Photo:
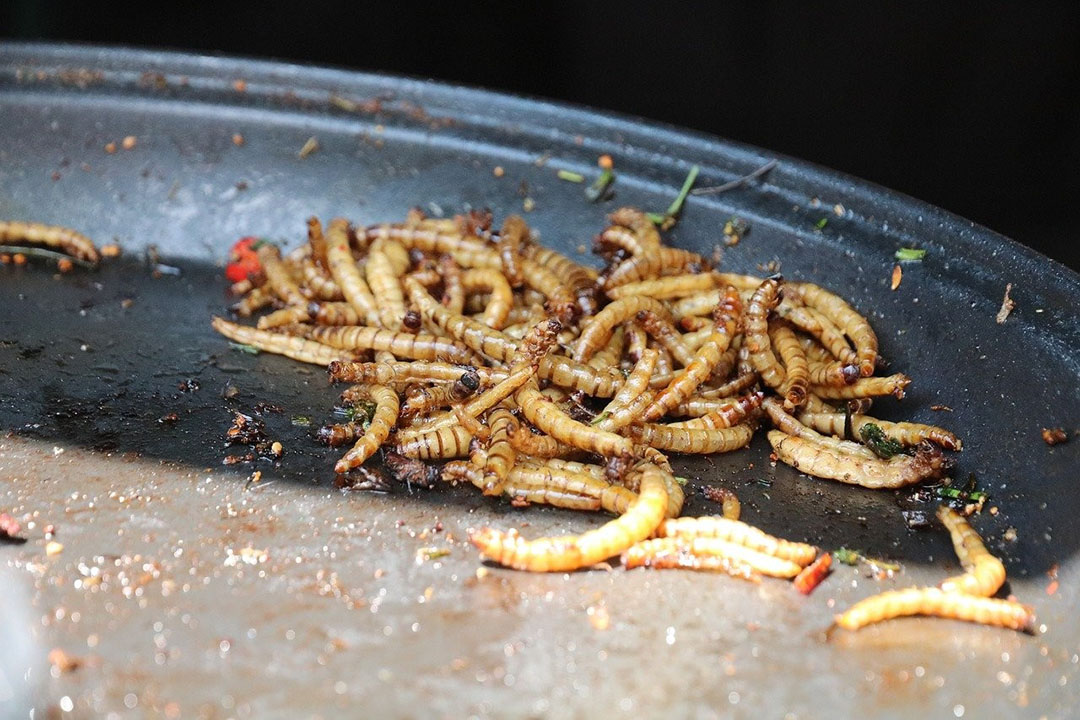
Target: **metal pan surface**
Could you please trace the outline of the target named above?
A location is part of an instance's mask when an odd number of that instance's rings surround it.
[[[1041,427],[1080,428],[1080,323],[1074,308],[1080,276],[1004,237],[910,198],[786,156],[765,178],[716,196],[692,196],[669,242],[710,255],[723,242],[718,228],[734,214],[751,222],[751,234],[723,253],[723,269],[751,273],[775,260],[787,277],[833,287],[872,319],[891,367],[915,378],[905,401],[880,404],[884,417],[945,424],[965,439],[955,476],[975,474],[998,511],[977,516],[976,526],[1008,566],[1011,592],[1036,607],[1042,628],[1035,637],[941,620],[897,620],[827,642],[821,633],[837,610],[883,588],[933,584],[958,566],[943,530],[909,531],[901,514],[907,495],[848,488],[772,465],[762,436],[748,450],[677,466],[692,482],[736,489],[751,523],[829,549],[843,545],[900,561],[904,570],[889,581],[843,566],[808,599],[780,581],[756,586],[702,574],[598,571],[540,577],[480,565],[465,528],[490,523],[534,534],[585,530],[604,518],[533,507],[523,512],[464,490],[347,494],[332,487],[332,458],[294,418],[325,422],[337,394],[320,371],[281,358],[235,352],[208,324],[228,303],[220,264],[237,237],[255,234],[298,244],[310,214],[369,222],[400,219],[414,205],[435,213],[489,206],[499,218],[534,203],[527,217],[546,243],[577,258],[614,205],[586,203],[581,186],[556,179],[558,168],[591,174],[600,153],[617,158],[616,203],[666,208],[692,163],[702,166],[700,185],[730,181],[777,157],[774,153],[660,125],[562,105],[422,81],[265,62],[135,50],[0,44],[0,217],[63,224],[124,247],[124,256],[95,271],[56,276],[45,264],[0,269],[0,509],[27,520],[25,545],[0,544],[5,647],[28,646],[0,660],[0,706],[118,717],[549,716],[797,717],[1066,716],[1078,705],[1078,440],[1050,448],[1040,438]],[[259,401],[282,408],[264,419],[286,450],[280,465],[222,467],[223,435],[235,410],[251,411]],[[910,245],[928,250],[922,263],[905,265],[901,287],[889,288],[894,251]],[[64,673],[45,658],[58,647],[82,663]],[[1008,282],[1017,307],[1003,325],[994,321]],[[695,493],[686,514],[715,513],[718,508]],[[46,525],[64,549],[46,554]],[[138,141],[111,154],[103,148],[128,136]],[[302,159],[297,152],[313,136],[320,148]],[[245,487],[252,469],[263,470],[263,482]],[[166,274],[147,262],[152,247]],[[426,547],[450,552],[425,560]]]

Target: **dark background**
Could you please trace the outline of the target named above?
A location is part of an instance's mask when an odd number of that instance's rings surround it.
[[[811,160],[897,189],[975,220],[1080,269],[1073,208],[1080,193],[1080,19],[1080,4],[966,3],[914,4],[830,3],[822,7],[793,3],[567,3],[563,4],[364,2],[159,3],[35,2],[31,0],[0,0],[0,37],[116,43],[262,56],[422,76],[565,100],[682,125]]]

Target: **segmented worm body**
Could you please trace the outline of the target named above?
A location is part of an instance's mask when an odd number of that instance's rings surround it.
[[[0,244],[25,243],[44,246],[67,254],[95,265],[101,260],[98,251],[91,240],[86,236],[70,228],[31,222],[11,221],[0,220]]]

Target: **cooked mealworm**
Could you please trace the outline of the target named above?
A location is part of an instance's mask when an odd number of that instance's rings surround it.
[[[298,285],[292,278],[281,257],[279,248],[271,243],[263,242],[258,247],[256,251],[261,267],[267,279],[267,284],[278,297],[288,305],[295,305],[306,306],[307,298],[301,293]]]
[[[587,362],[588,366],[598,369],[603,369],[618,366],[625,346],[626,334],[624,328],[620,325],[615,329],[606,345],[593,355]]]
[[[406,418],[429,412],[433,410],[461,402],[472,396],[479,389],[481,382],[479,373],[473,368],[467,368],[454,382],[444,384],[429,388],[422,388],[415,394],[409,397],[401,408],[399,416]]]
[[[660,246],[660,255],[662,272],[669,274],[694,273],[707,272],[710,268],[710,264],[700,255],[694,252],[683,249],[666,246]]]
[[[510,498],[513,504],[544,504],[565,509],[588,511],[593,511],[601,509],[601,503],[599,499],[547,486],[535,486],[517,481],[507,481],[504,486],[503,494]]]
[[[513,467],[508,476],[506,493],[510,495],[516,490],[535,490],[543,488],[595,499],[603,510],[618,515],[626,513],[637,496],[634,492],[622,486],[610,484],[603,479],[567,468],[559,468],[548,465],[539,465],[532,463],[523,463]]]
[[[842,387],[857,382],[860,377],[858,366],[837,360],[831,360],[824,362],[811,359],[808,363],[808,378],[811,385],[819,386]]]
[[[831,356],[846,364],[852,362],[856,359],[856,355],[844,335],[829,318],[825,316],[818,311],[800,304],[796,304],[792,297],[788,296],[778,305],[776,312],[795,326],[815,338],[827,351]]]
[[[438,269],[439,275],[443,285],[442,304],[449,312],[458,315],[462,314],[464,310],[465,294],[461,279],[462,269],[448,254],[439,258]]]
[[[855,631],[867,625],[899,617],[921,615],[974,622],[987,625],[1003,627],[1031,634],[1035,633],[1035,616],[1031,607],[1012,601],[981,597],[953,592],[946,592],[937,588],[909,588],[886,592],[866,598],[835,617],[835,625],[846,630]]]
[[[728,452],[746,446],[752,437],[754,431],[748,424],[741,424],[730,428],[704,429],[677,427],[650,423],[629,426],[629,434],[637,441],[657,449],[689,454],[707,454]]]
[[[489,528],[470,531],[470,539],[484,555],[501,564],[519,569],[541,572],[573,570],[590,566],[616,555],[649,536],[663,518],[667,501],[663,470],[646,462],[634,470],[641,475],[639,494],[625,513],[599,528],[577,536],[547,537],[529,541],[522,538],[514,531],[505,533]]]
[[[632,455],[633,445],[629,439],[609,432],[590,427],[574,420],[540,393],[535,379],[531,379],[516,391],[515,400],[530,423],[560,442],[607,457],[614,456],[623,456],[628,457]]]
[[[351,361],[351,353],[310,340],[236,324],[216,316],[212,318],[212,327],[226,337],[235,342],[252,346],[263,351],[284,356],[303,362],[326,366],[335,361]]]
[[[490,435],[486,459],[483,469],[483,480],[480,487],[485,495],[497,495],[501,494],[509,472],[514,467],[517,460],[517,453],[511,441],[511,437],[518,427],[517,419],[506,409],[497,406],[488,414],[488,425],[490,429]]]
[[[636,296],[621,299],[611,303],[598,313],[582,327],[577,343],[572,354],[573,359],[578,362],[586,362],[601,348],[608,342],[616,326],[633,319],[642,311],[649,311],[667,322],[672,322],[671,314],[661,302],[649,297]]]
[[[1002,561],[989,553],[978,534],[963,517],[947,506],[941,504],[937,511],[937,517],[949,531],[955,551],[965,571],[964,574],[946,579],[939,585],[944,592],[956,592],[985,597],[993,596],[1005,582],[1006,572]]]
[[[685,367],[693,360],[694,354],[683,342],[680,333],[671,323],[659,317],[651,311],[644,310],[637,313],[635,321],[681,365]]]
[[[575,295],[581,315],[587,317],[595,314],[598,308],[596,299],[597,285],[597,273],[590,268],[580,265],[569,258],[555,251],[534,243],[528,243],[521,250],[522,256],[536,262],[550,271],[557,277],[562,279]]]
[[[312,322],[319,325],[335,326],[348,325],[357,325],[361,324],[361,318],[351,304],[344,302],[313,302],[308,304],[308,313]]]
[[[858,313],[845,301],[838,296],[811,283],[800,283],[796,285],[797,293],[805,304],[819,311],[826,317],[833,321],[836,325],[855,345],[856,361],[863,377],[868,377],[873,374],[878,358],[878,341],[876,335],[866,319]]]
[[[259,318],[256,325],[257,329],[270,329],[293,324],[306,322],[310,319],[309,302],[301,305],[292,305],[272,312]]]
[[[464,291],[471,295],[484,291],[491,294],[484,308],[481,322],[491,328],[498,330],[502,329],[506,324],[514,302],[511,287],[506,278],[496,270],[486,268],[468,270],[462,273],[461,280]]]
[[[405,311],[404,297],[400,281],[394,271],[393,266],[385,250],[390,243],[383,241],[376,241],[369,247],[367,259],[364,266],[367,283],[373,295],[381,324],[387,330],[396,331],[400,330]]]
[[[18,243],[22,242],[54,248],[67,254],[96,265],[100,258],[97,249],[88,237],[70,228],[39,223],[0,220],[0,244]]]
[[[643,295],[659,299],[668,299],[681,298],[698,294],[716,288],[714,275],[710,273],[667,276],[650,280],[628,283],[607,290],[606,294],[613,299]]]
[[[801,570],[801,566],[791,561],[756,551],[746,546],[730,542],[713,537],[701,536],[692,538],[672,537],[662,537],[644,541],[629,549],[623,556],[623,564],[628,569],[646,565],[653,556],[692,556],[698,558],[712,557],[723,558],[746,565],[759,573],[773,577],[786,578],[795,577]],[[692,564],[676,566],[691,568]]]
[[[577,452],[577,448],[561,443],[548,435],[535,433],[525,423],[520,423],[517,427],[511,431],[510,441],[515,450],[522,454],[538,458],[548,458],[553,459],[558,456],[565,456],[572,453]]]
[[[648,346],[649,339],[647,333],[641,328],[635,324],[624,324],[623,326],[627,340],[627,356],[630,361],[635,362],[639,359],[641,355]]]
[[[504,221],[496,245],[501,262],[502,272],[511,287],[517,289],[525,283],[521,268],[521,246],[528,237],[529,231],[523,219],[515,215],[510,215]]]
[[[401,225],[384,224],[369,227],[364,231],[368,241],[374,241],[381,238],[394,240],[408,249],[416,249],[436,255],[448,254],[460,265],[467,268],[482,267],[501,269],[501,261],[496,251],[478,238],[465,235],[456,231],[449,231],[421,226],[412,227]]]
[[[327,243],[323,231],[322,225],[317,217],[311,216],[307,221],[307,230],[308,244],[310,248],[310,259],[320,270],[329,273],[329,262],[327,256]]]
[[[621,557],[621,563],[625,569],[643,568],[656,569],[683,569],[701,571],[723,572],[729,575],[752,582],[756,584],[761,582],[761,576],[749,564],[727,557],[719,556],[697,556],[690,553],[688,547],[682,544],[671,545],[666,543],[658,544],[648,540],[637,544],[626,550]]]
[[[763,404],[764,392],[753,392],[733,399],[710,401],[689,401],[676,408],[672,414],[677,414],[681,410],[687,410],[684,414],[693,415],[694,419],[676,423],[670,423],[668,427],[683,427],[711,429],[728,428],[743,422]]]
[[[616,367],[597,369],[573,361],[563,356],[547,355],[541,360],[537,371],[540,378],[571,391],[579,391],[590,396],[600,398],[612,397],[625,380],[622,372]]]
[[[405,277],[405,287],[413,303],[425,318],[430,323],[451,337],[462,342],[471,349],[493,360],[500,361],[509,360],[517,350],[517,343],[502,333],[464,316],[451,313],[434,300],[424,287],[411,277]]]
[[[398,441],[394,451],[403,456],[424,460],[445,459],[467,456],[472,436],[463,428],[458,425],[449,425],[433,430],[419,433],[403,441]]]
[[[228,290],[229,294],[236,297],[240,297],[245,295],[255,288],[265,283],[265,276],[260,275],[254,278],[249,277],[231,284]]]
[[[338,218],[330,222],[327,235],[327,256],[331,275],[348,301],[367,324],[378,327],[380,323],[376,302],[353,257],[349,242],[349,228],[346,220]]]
[[[631,282],[648,279],[658,276],[661,268],[660,247],[661,243],[658,230],[645,213],[633,208],[621,208],[610,215],[609,219],[613,224],[624,226],[632,230],[637,241],[636,247],[631,251],[632,257],[615,268],[603,283],[606,290]]]
[[[521,264],[522,273],[526,283],[529,287],[543,294],[546,299],[544,306],[548,312],[552,314],[564,324],[569,324],[574,318],[578,310],[576,297],[563,280],[546,267],[533,260],[523,258]]]
[[[319,266],[310,258],[301,258],[300,263],[301,277],[303,284],[300,289],[306,298],[324,301],[343,301],[344,296],[328,271]]]
[[[911,380],[908,376],[900,373],[883,377],[864,377],[849,385],[840,387],[821,385],[811,385],[810,389],[812,393],[823,399],[855,399],[867,397],[891,395],[901,400],[904,396],[906,387],[910,384]]]
[[[645,349],[624,383],[611,401],[592,424],[598,429],[610,432],[615,432],[634,421],[640,413],[643,406],[637,406],[633,403],[647,389],[649,381],[655,367],[658,354],[655,350]]]
[[[376,407],[369,424],[368,428],[355,444],[335,465],[335,473],[342,474],[362,464],[375,453],[387,438],[396,423],[399,410],[399,400],[397,392],[387,386],[370,386],[369,394]]]
[[[756,385],[758,380],[756,373],[751,373],[747,375],[740,375],[718,387],[704,386],[697,388],[697,396],[705,400],[713,400],[727,398],[742,392]]]
[[[784,409],[790,413],[805,404],[809,382],[809,364],[796,336],[789,326],[781,322],[769,323],[769,339],[779,355],[785,370],[784,380],[777,389],[777,393],[784,398]]]
[[[360,422],[352,421],[339,424],[332,424],[321,427],[317,433],[317,440],[322,443],[331,447],[336,447],[350,443],[355,443],[363,434],[363,429]]]
[[[852,430],[856,437],[860,437],[861,428],[867,424],[874,424],[881,428],[887,437],[906,446],[915,446],[924,440],[928,440],[947,449],[958,451],[962,449],[962,442],[956,435],[940,427],[917,423],[884,421],[865,415],[854,414],[850,416]],[[800,422],[820,433],[844,437],[847,414],[838,412],[816,413],[805,412],[797,416]]]
[[[658,351],[658,355],[656,367],[656,374],[670,376],[674,370],[671,355],[666,348],[654,341],[650,340],[647,347],[654,348]]]
[[[429,361],[439,361],[464,364],[473,362],[476,358],[471,350],[459,342],[424,333],[413,334],[363,326],[315,326],[297,325],[288,327],[290,332],[327,345],[357,352],[364,350],[387,351],[398,357]]]
[[[276,298],[270,287],[264,285],[256,287],[249,292],[235,304],[231,308],[239,317],[248,317],[257,311],[274,303]]]
[[[705,494],[711,500],[716,501],[718,498],[721,503],[721,514],[724,519],[734,521],[738,521],[741,515],[741,503],[737,496],[733,491],[722,487],[708,486]]]
[[[744,344],[750,364],[759,375],[763,383],[773,388],[780,388],[787,374],[773,352],[768,332],[768,314],[779,303],[782,281],[779,277],[765,279],[750,299],[744,318],[745,339]]]
[[[328,371],[332,381],[360,384],[401,385],[411,382],[422,381],[437,381],[452,382],[458,379],[465,370],[475,371],[480,377],[482,385],[489,385],[505,378],[507,374],[505,370],[485,367],[470,367],[438,362],[412,361],[414,362],[334,362],[329,365]]]
[[[940,450],[929,443],[920,443],[914,456],[899,455],[887,460],[866,457],[862,454],[866,449],[861,444],[838,440],[832,445],[824,445],[825,438],[819,441],[789,434],[773,429],[767,436],[779,460],[809,475],[874,489],[903,487],[943,476],[949,466]]]
[[[715,332],[696,352],[682,375],[672,380],[656,397],[653,402],[645,411],[642,419],[646,422],[652,422],[661,418],[692,395],[697,388],[707,379],[717,367],[736,333],[742,308],[737,292],[733,288],[729,288],[716,305],[714,316]]]
[[[830,573],[830,569],[832,562],[832,557],[830,553],[824,553],[812,563],[804,568],[793,580],[793,585],[798,592],[805,595],[809,595],[825,578]]]
[[[758,552],[787,560],[802,566],[809,564],[816,557],[817,549],[811,545],[787,540],[772,536],[744,522],[717,516],[674,518],[666,520],[657,528],[656,535],[660,537],[675,537],[689,539],[697,537],[711,537],[747,547]]]

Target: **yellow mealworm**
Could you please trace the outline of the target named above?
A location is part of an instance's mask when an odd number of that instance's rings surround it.
[[[737,376],[722,385],[716,387],[706,386],[699,387],[697,391],[697,395],[702,398],[708,400],[727,398],[737,394],[743,392],[757,384],[758,380],[756,373],[749,373],[751,374]]]
[[[292,305],[272,312],[259,318],[256,327],[259,329],[270,329],[293,324],[306,322],[310,319],[309,302],[301,305]]]
[[[490,434],[485,463],[483,467],[483,478],[481,488],[484,494],[491,495],[501,494],[508,475],[517,462],[517,453],[511,441],[511,437],[517,429],[518,423],[515,417],[506,408],[496,407],[489,414],[487,419]]]
[[[368,428],[355,444],[335,465],[335,473],[343,474],[362,464],[375,453],[387,438],[396,423],[399,411],[399,399],[397,393],[392,388],[377,385],[369,387],[369,396],[376,406]]]
[[[595,314],[598,308],[596,299],[597,285],[597,273],[590,268],[580,265],[569,258],[555,251],[533,243],[528,243],[521,250],[522,256],[536,262],[550,271],[557,277],[562,279],[574,294],[581,314],[587,317]]]
[[[437,381],[454,382],[467,370],[477,372],[483,385],[489,385],[504,379],[507,374],[505,370],[485,367],[471,367],[439,362],[412,361],[414,362],[339,362],[331,363],[328,369],[330,377],[333,381],[360,384],[398,385],[419,381]]]
[[[239,317],[248,317],[258,310],[273,304],[275,300],[275,296],[271,289],[265,285],[254,288],[250,291],[237,303],[231,308]]]
[[[647,333],[639,326],[635,324],[624,324],[623,326],[627,340],[627,344],[626,353],[629,360],[635,362],[639,359],[641,355],[648,346],[649,340]],[[656,385],[650,380],[651,387]],[[654,375],[654,379],[658,376]]]
[[[361,318],[351,304],[344,302],[313,302],[308,304],[308,313],[312,322],[319,325],[335,326],[348,325],[357,325],[361,324]]]
[[[593,355],[587,362],[588,366],[598,369],[603,369],[618,366],[625,346],[626,334],[624,329],[621,325],[615,329],[606,345]]]
[[[811,385],[810,389],[812,393],[823,399],[854,399],[878,396],[891,395],[901,400],[904,396],[906,388],[912,380],[907,376],[900,373],[882,377],[864,377],[851,384],[843,386]]]
[[[351,354],[345,351],[306,339],[235,324],[219,317],[212,317],[212,327],[226,337],[235,342],[251,346],[266,352],[282,355],[298,361],[325,366],[335,361],[351,361]]]
[[[687,414],[695,416],[692,420],[668,424],[669,428],[677,426],[694,428],[715,429],[732,427],[748,419],[754,411],[761,406],[764,398],[764,392],[753,392],[733,399],[707,401],[689,401],[675,410],[687,410]]]
[[[632,453],[633,447],[630,439],[588,426],[574,420],[541,394],[534,379],[530,379],[516,391],[515,400],[530,423],[560,442],[607,457],[614,456],[630,457]]]
[[[606,290],[628,283],[653,278],[659,275],[661,267],[660,246],[660,236],[656,227],[645,213],[633,208],[621,208],[610,215],[609,219],[613,224],[624,226],[632,230],[638,242],[632,257],[615,268],[603,283]]]
[[[289,331],[327,345],[353,351],[372,350],[389,352],[398,357],[429,361],[439,361],[464,364],[473,362],[476,357],[471,350],[459,342],[424,333],[413,334],[363,326],[313,326],[300,325],[288,327]]]
[[[802,566],[812,563],[817,553],[817,547],[804,543],[790,541],[772,536],[742,521],[715,516],[675,518],[665,520],[656,531],[657,537],[674,537],[690,539],[697,537],[711,537],[747,547],[758,552],[787,560]]]
[[[536,433],[523,423],[519,423],[517,427],[511,431],[510,441],[515,450],[522,454],[538,458],[554,458],[558,456],[565,456],[577,451],[577,449],[556,440],[549,435]]]
[[[365,237],[371,242],[381,238],[394,240],[409,249],[416,249],[436,255],[449,254],[462,268],[487,267],[501,270],[501,260],[494,249],[478,238],[465,235],[460,232],[426,228],[422,226],[410,227],[400,225],[384,224],[370,227],[365,230]]]
[[[601,503],[599,499],[544,485],[534,485],[524,482],[511,480],[505,483],[503,494],[515,504],[544,504],[565,509],[588,511],[593,511],[601,509]]]
[[[400,416],[406,418],[430,412],[437,409],[461,402],[472,396],[479,389],[481,382],[479,373],[473,367],[463,371],[457,379],[450,383],[446,383],[429,388],[422,388],[408,398],[401,408]]]
[[[98,251],[91,240],[86,236],[70,228],[31,222],[11,221],[0,220],[0,244],[7,244],[24,242],[29,244],[46,246],[93,264],[98,264],[100,257]]]
[[[465,292],[461,279],[462,269],[448,254],[439,258],[438,271],[443,285],[442,304],[452,314],[459,315],[464,312]]]
[[[307,299],[300,290],[299,286],[292,278],[281,257],[279,248],[275,244],[265,242],[260,244],[256,252],[262,269],[266,276],[268,285],[278,297],[288,305],[306,306]]]
[[[658,299],[672,299],[690,296],[716,288],[714,276],[710,273],[667,276],[650,280],[628,283],[608,289],[606,293],[612,300],[635,296],[646,296]]]
[[[917,423],[884,421],[865,415],[853,414],[850,416],[852,430],[856,437],[860,437],[860,431],[866,424],[874,424],[881,428],[887,437],[906,446],[915,446],[926,439],[947,449],[958,451],[962,449],[962,441],[953,433],[940,427]],[[799,421],[820,433],[844,437],[847,414],[835,412],[804,412],[798,416]]]
[[[842,387],[857,382],[860,377],[858,366],[838,360],[831,360],[823,362],[818,360],[808,360],[808,377],[810,385],[836,387]]]
[[[648,310],[638,312],[634,319],[657,343],[663,346],[674,360],[684,367],[690,364],[694,357],[693,352],[685,345],[679,332],[672,324]]]
[[[878,358],[878,341],[876,335],[866,319],[857,312],[845,301],[838,296],[811,283],[800,283],[795,286],[801,299],[806,305],[817,310],[832,321],[855,344],[855,360],[863,377],[868,377],[873,374]]]
[[[784,380],[777,389],[777,393],[783,398],[784,409],[789,412],[793,412],[804,404],[807,396],[810,377],[809,364],[795,333],[784,322],[774,322],[769,324],[769,338],[779,356],[785,370]]]
[[[704,429],[677,427],[650,423],[629,426],[629,434],[637,441],[658,449],[687,454],[708,454],[729,452],[746,446],[752,437],[754,431],[749,425],[741,424],[730,428]]]
[[[511,215],[504,220],[496,246],[500,257],[502,273],[512,288],[519,288],[525,283],[521,267],[521,249],[529,234],[528,228],[523,219],[515,215]]]
[[[956,592],[985,597],[993,596],[1005,582],[1006,572],[1002,561],[989,553],[979,535],[970,525],[965,518],[947,506],[943,505],[937,509],[937,517],[949,531],[955,551],[965,571],[964,574],[946,579],[939,585],[942,590],[948,592]]]
[[[584,473],[569,469],[531,463],[521,463],[510,470],[506,483],[508,496],[512,494],[511,487],[522,490],[534,490],[543,488],[595,499],[599,508],[617,515],[625,514],[637,496],[634,492],[622,486],[610,484],[603,479],[588,473]]]
[[[827,438],[817,440],[773,430],[767,436],[779,460],[809,475],[874,489],[885,488],[894,489],[918,483],[928,479],[941,477],[949,466],[939,449],[928,443],[920,444],[914,456],[899,455],[887,460],[863,455],[867,449],[857,443],[842,441],[826,444]]]
[[[597,529],[575,536],[549,537],[528,541],[522,538],[514,531],[505,533],[489,528],[470,531],[470,540],[484,555],[501,564],[518,569],[541,572],[568,571],[590,566],[619,554],[634,544],[648,537],[663,518],[667,501],[663,470],[646,462],[636,470],[641,476],[639,493],[626,512]]]
[[[776,309],[777,313],[802,331],[807,333],[817,340],[827,351],[831,356],[846,364],[852,362],[856,359],[856,355],[844,335],[831,320],[816,310],[797,303],[790,297],[785,297]]]
[[[364,267],[367,283],[373,295],[381,324],[385,329],[395,331],[400,330],[405,311],[404,296],[400,281],[384,248],[389,244],[385,241],[377,241],[370,246]]]
[[[644,565],[650,556],[669,555],[688,555],[698,558],[723,558],[749,566],[756,572],[767,576],[783,578],[792,578],[800,572],[801,566],[791,561],[762,553],[745,546],[714,537],[700,536],[691,538],[673,537],[660,537],[643,542],[624,557],[624,565],[628,568]]]
[[[377,327],[380,321],[375,300],[353,257],[349,242],[349,228],[346,220],[339,218],[331,221],[327,234],[327,255],[330,272],[346,299],[367,324]]]
[[[547,300],[544,304],[547,311],[553,315],[564,324],[568,324],[574,319],[578,310],[576,297],[562,279],[549,269],[535,261],[528,259],[522,259],[521,267],[525,283],[531,288],[543,294]]]
[[[586,362],[601,348],[608,342],[616,326],[633,319],[642,311],[649,311],[666,321],[671,322],[672,318],[670,313],[662,303],[652,298],[637,296],[622,299],[611,303],[584,324],[572,354],[573,359],[578,362]]]
[[[473,437],[463,428],[458,425],[448,425],[435,430],[420,432],[404,440],[398,439],[395,448],[395,452],[406,457],[428,460],[447,459],[458,457],[467,456],[469,452],[469,445]]]
[[[464,316],[451,313],[436,302],[422,285],[410,277],[405,277],[405,286],[414,305],[429,322],[451,337],[457,339],[473,350],[495,361],[508,361],[517,350],[517,343],[502,333]]]
[[[943,591],[937,588],[910,588],[881,593],[862,600],[835,618],[835,626],[854,632],[867,625],[899,617],[920,615],[954,619],[1007,628],[1033,634],[1035,630],[1035,615],[1031,608],[1016,602]]]
[[[634,401],[648,388],[649,380],[655,368],[658,355],[656,350],[646,349],[641,355],[625,382],[610,402],[592,423],[594,427],[604,431],[615,432],[636,420],[644,407],[634,405]]]
[[[344,296],[328,271],[319,266],[310,258],[301,258],[300,263],[301,273],[303,284],[300,289],[304,296],[311,299],[326,301],[343,301]]]
[[[784,381],[786,373],[774,354],[768,332],[768,314],[779,303],[782,281],[775,277],[764,280],[749,301],[744,319],[745,331],[744,346],[747,350],[747,356],[751,365],[765,384],[773,388],[779,388]]]
[[[462,273],[461,280],[464,291],[471,295],[481,292],[486,292],[490,294],[483,311],[481,322],[493,329],[500,330],[505,326],[514,303],[513,293],[510,285],[505,277],[497,271],[487,268],[468,270]]]
[[[308,243],[310,250],[310,257],[313,263],[321,270],[325,272],[329,272],[329,263],[327,255],[327,243],[323,231],[322,225],[317,217],[311,216],[307,221],[307,229]]]
[[[622,554],[621,563],[625,569],[645,568],[652,569],[681,569],[701,571],[721,572],[756,584],[761,582],[761,576],[748,564],[726,557],[692,555],[684,545],[657,544],[652,541],[644,541],[629,548]]]

